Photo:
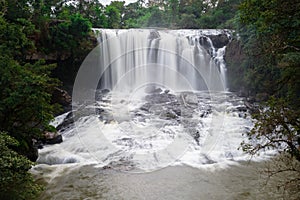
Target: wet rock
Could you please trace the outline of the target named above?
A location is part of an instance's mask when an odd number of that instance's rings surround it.
[[[72,126],[74,123],[73,113],[71,111],[66,117],[63,122],[56,127],[56,130],[59,131],[63,131]]]
[[[234,160],[233,158],[234,158],[233,154],[230,152],[225,152],[225,156],[227,159]]]
[[[151,104],[150,103],[146,103],[141,106],[143,107],[140,107],[140,110],[149,112],[149,110],[151,106]]]
[[[102,94],[106,94],[110,92],[110,90],[108,89],[102,89],[101,92]]]
[[[163,107],[160,105],[152,105],[149,110],[149,112],[155,114],[159,114],[163,111]]]
[[[246,118],[247,116],[247,114],[245,113],[240,113],[237,115],[241,118]]]
[[[22,152],[20,152],[21,154],[27,157],[30,161],[35,162],[37,160],[38,156],[38,148],[32,143],[26,151]]]
[[[176,96],[172,94],[161,93],[157,93],[155,94],[147,95],[145,98],[145,100],[152,104],[156,104],[169,103],[174,101],[178,101],[176,100]]]
[[[213,164],[217,162],[211,159],[206,155],[203,155],[204,159],[203,164]]]
[[[151,86],[147,86],[145,89],[145,92],[149,94],[157,93],[161,93],[162,91],[162,89],[153,85],[149,85]]]
[[[203,118],[208,116],[208,115],[212,113],[212,110],[210,109],[206,110],[201,110],[200,114],[198,115]]]
[[[247,107],[245,106],[239,106],[235,108],[240,112],[247,112]]]
[[[151,40],[160,38],[160,35],[158,31],[154,30],[153,29],[150,33],[150,36],[149,34],[148,39],[150,39]]]
[[[189,127],[191,128],[187,128],[186,130],[190,136],[191,135],[193,137],[197,144],[198,145],[199,145],[200,135],[199,131],[194,127]]]
[[[171,107],[173,108],[171,108],[174,113],[178,116],[181,116],[181,109],[180,105],[174,104],[173,103]]]
[[[181,121],[181,122],[185,129],[186,128],[194,127],[194,128],[198,126],[198,123],[200,123],[199,120],[195,119],[187,118],[183,118]]]
[[[178,117],[175,112],[174,112],[171,110],[163,110],[162,112],[161,110],[160,117],[160,118],[165,119],[176,119]]]
[[[198,104],[198,99],[196,95],[194,94],[186,94],[184,97],[185,102],[188,104]]]
[[[193,117],[193,113],[191,109],[188,109],[184,107],[182,107],[181,110],[181,117],[188,118],[192,118]]]
[[[247,102],[249,101],[244,101],[244,104],[251,114],[259,113],[260,111],[259,112],[259,107],[253,103]]]
[[[208,38],[206,36],[202,36],[199,38],[199,42],[201,46],[202,46],[207,50],[212,47],[211,46],[211,45]]]
[[[115,120],[114,116],[106,111],[105,111],[101,113],[99,117],[100,120],[107,124],[110,123]]]
[[[110,91],[109,89],[103,89],[101,90],[97,90],[95,93],[95,99],[96,101],[100,101],[104,99],[102,98],[107,95]]]
[[[118,160],[120,161],[113,161],[108,164],[108,165],[103,167],[103,169],[111,169],[123,171],[129,171],[135,169],[135,165],[130,161]]]
[[[134,144],[134,139],[132,138],[123,138],[119,139],[113,142],[119,145],[127,146],[132,147]]]
[[[62,89],[55,87],[53,92],[52,95],[52,103],[56,103],[62,105],[63,107],[63,112],[57,113],[58,114],[62,114],[60,113],[66,112],[71,110],[71,106],[72,98],[68,93],[68,92]]]
[[[217,48],[221,48],[225,46],[230,42],[230,38],[228,38],[227,34],[223,33],[222,34],[214,35],[210,35],[208,36],[211,40],[213,44],[214,47]]]
[[[102,114],[105,110],[102,108],[96,108],[95,110],[97,115],[98,115]]]
[[[44,136],[45,138],[45,144],[58,144],[62,142],[63,142],[62,135],[61,135],[56,132],[45,132]]]
[[[32,142],[33,140],[33,146],[38,149],[42,149],[43,147],[43,142],[40,140],[33,139]]]

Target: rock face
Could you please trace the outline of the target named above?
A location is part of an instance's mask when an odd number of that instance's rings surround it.
[[[38,150],[36,149],[42,149],[44,145],[49,144],[58,144],[63,142],[63,140],[62,135],[57,133],[58,132],[45,132],[42,138],[38,140],[34,139],[32,141],[33,145],[32,152],[31,150],[30,155],[26,156],[31,159],[29,160],[35,161],[38,157]]]
[[[154,30],[150,32],[149,38],[150,40],[155,39],[161,38],[160,37],[159,32],[155,30]]]
[[[30,147],[25,154],[25,155],[30,161],[35,162],[37,160],[38,156],[38,149],[37,147],[33,145],[33,146]]]
[[[245,87],[245,83],[243,79],[245,71],[244,73],[243,63],[246,57],[245,52],[244,52],[240,41],[236,39],[234,39],[227,45],[225,55],[225,60],[227,69],[228,85],[230,90],[234,92],[238,92],[240,96],[248,96],[248,92]]]
[[[63,131],[67,129],[68,128],[73,125],[74,121],[73,113],[71,111],[66,117],[63,122],[56,127],[56,130],[59,131]]]
[[[221,48],[225,46],[229,43],[231,38],[229,38],[227,34],[223,33],[222,34],[216,35],[212,35],[208,36],[212,41],[214,47],[217,48]]]
[[[57,144],[63,142],[62,136],[56,132],[45,132],[44,137],[45,135],[45,144]]]
[[[56,87],[52,95],[52,103],[56,103],[59,104],[63,106],[63,112],[66,112],[71,110],[71,106],[72,98],[68,93],[67,91],[61,89]],[[60,114],[59,112],[58,114]]]

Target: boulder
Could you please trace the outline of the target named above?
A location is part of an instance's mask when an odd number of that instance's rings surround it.
[[[147,86],[145,89],[145,92],[149,94],[157,93],[161,93],[162,91],[162,89],[157,87],[153,85],[149,85],[151,86]]]
[[[72,100],[72,98],[68,93],[68,92],[62,89],[55,87],[55,89],[52,95],[52,99],[53,103],[57,103],[63,105],[63,106],[67,106],[71,104]]]
[[[150,36],[149,34],[148,39],[150,39],[151,40],[160,38],[160,35],[158,31],[157,30],[153,30],[150,32]]]
[[[198,104],[198,97],[194,94],[186,94],[184,97],[185,102],[188,104]]]
[[[55,88],[52,94],[52,103],[56,103],[62,105],[63,107],[63,111],[58,113],[55,113],[58,115],[63,113],[66,112],[70,111],[72,108],[71,104],[72,100],[72,98],[68,93],[68,92],[62,89],[55,87]]]
[[[38,156],[38,151],[37,147],[36,147],[33,145],[29,147],[29,148],[23,155],[27,157],[30,161],[35,162],[37,160]]]
[[[56,127],[56,130],[61,131],[62,131],[68,128],[73,125],[74,121],[73,113],[71,111],[66,117],[63,122]]]
[[[63,142],[62,135],[61,135],[56,132],[45,132],[44,136],[45,138],[45,144],[57,144]]]
[[[174,110],[165,110],[161,111],[160,115],[159,115],[161,119],[176,119],[178,117],[175,112],[172,111]]]
[[[230,38],[228,38],[228,35],[224,33],[216,35],[210,35],[208,36],[211,40],[213,44],[214,47],[217,48],[221,48],[225,46],[230,42]]]

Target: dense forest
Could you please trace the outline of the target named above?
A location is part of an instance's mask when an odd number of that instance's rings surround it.
[[[65,0],[0,0],[0,7],[0,111],[0,189],[0,199],[32,199],[42,190],[41,186],[35,183],[28,171],[37,157],[37,151],[32,141],[42,139],[46,131],[55,131],[55,128],[49,125],[50,120],[61,111],[61,107],[53,98],[54,91],[61,87],[67,89],[73,82],[79,67],[85,57],[97,43],[91,28],[144,28],[148,27],[182,29],[225,28],[235,30],[235,34],[231,45],[241,52],[237,60],[227,59],[230,90],[239,92],[252,101],[259,102],[263,109],[258,109],[252,114],[256,121],[255,127],[247,134],[250,142],[241,144],[242,149],[251,154],[255,154],[266,148],[273,148],[290,155],[289,160],[295,160],[300,162],[300,137],[299,132],[300,118],[300,5],[300,1],[268,0],[161,0],[148,2],[140,0],[134,3],[127,4],[123,1],[113,1],[108,5],[103,5],[98,1],[87,1],[81,0],[69,2]],[[291,183],[299,181],[300,177],[300,169],[296,169],[299,177],[292,177]]]

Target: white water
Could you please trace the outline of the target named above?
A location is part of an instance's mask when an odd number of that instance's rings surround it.
[[[105,70],[101,82],[101,88],[116,89],[116,87],[121,91],[127,90],[129,91],[145,83],[153,82],[164,86],[170,88],[175,91],[182,90],[205,90],[222,91],[226,89],[226,72],[223,58],[225,47],[219,50],[214,48],[211,40],[207,35],[230,34],[221,30],[158,30],[142,29],[120,30],[94,29],[99,34],[100,50],[100,59],[98,64],[101,69]]]
[[[46,147],[39,152],[38,163],[51,165],[71,163],[88,164],[94,163],[99,167],[108,167],[125,171],[140,172],[155,170],[163,167],[177,165],[187,165],[199,168],[218,168],[234,164],[238,161],[250,159],[238,148],[243,139],[243,134],[253,126],[248,113],[238,109],[244,106],[242,99],[226,91],[226,67],[223,59],[225,48],[216,49],[212,46],[212,42],[207,35],[217,35],[223,32],[219,30],[163,30],[159,31],[149,30],[98,30],[101,44],[96,50],[97,62],[88,60],[84,62],[90,68],[79,71],[78,79],[74,87],[73,98],[75,118],[75,125],[65,129],[61,133],[64,139],[63,143]],[[95,100],[88,99],[95,96],[95,90],[83,98],[87,85],[93,85],[94,89],[101,89],[107,88],[113,90],[107,94],[102,94]],[[62,120],[58,116],[56,126]],[[162,89],[152,93],[148,90]],[[77,102],[90,102],[83,105]],[[93,76],[98,78],[95,82]]]

